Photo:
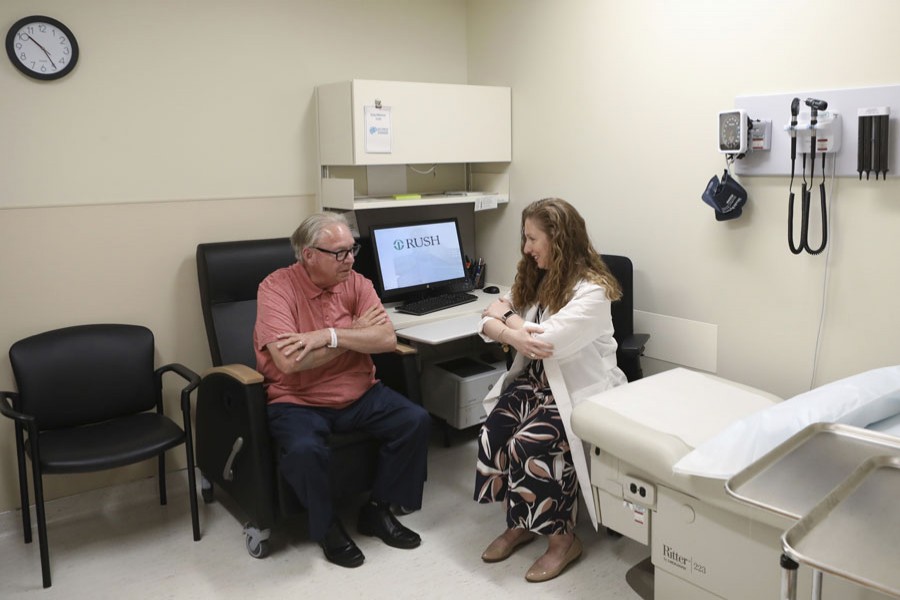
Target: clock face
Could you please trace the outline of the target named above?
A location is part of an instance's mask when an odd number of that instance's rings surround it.
[[[21,19],[12,25],[6,37],[6,51],[13,65],[25,74],[36,79],[47,80],[57,79],[66,75],[73,70],[78,59],[78,44],[71,30],[59,21],[46,16],[32,16]]]

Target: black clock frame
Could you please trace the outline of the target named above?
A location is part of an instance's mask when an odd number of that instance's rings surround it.
[[[19,71],[32,78],[40,80],[53,80],[61,78],[69,74],[76,66],[79,56],[79,49],[77,41],[71,29],[59,21],[50,17],[39,15],[33,15],[17,20],[10,28],[7,34],[5,43],[7,55],[12,63]],[[14,49],[16,34],[24,25],[34,22],[41,22],[49,24],[57,28],[64,33],[71,43],[71,56],[69,62],[60,70],[50,73],[38,73],[27,68],[18,58]]]

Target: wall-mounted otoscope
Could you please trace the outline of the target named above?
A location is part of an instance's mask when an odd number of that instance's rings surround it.
[[[789,192],[788,240],[791,253],[799,254],[804,250],[813,255],[821,253],[827,244],[827,213],[825,183],[826,154],[837,152],[840,145],[840,119],[837,113],[827,111],[828,103],[824,100],[813,98],[807,98],[804,103],[810,110],[800,113],[800,98],[794,98],[790,105],[791,117],[790,125],[786,128],[791,136],[791,185]],[[811,189],[814,184],[815,161],[817,152],[822,154],[822,181],[819,187],[820,191],[821,221],[822,229],[820,246],[814,250],[809,244],[808,233],[811,202]],[[799,244],[795,246],[793,222],[794,210],[794,195],[792,191],[798,136],[801,140],[803,182],[801,186],[801,223]],[[810,160],[810,179],[807,183],[806,174],[807,153]]]
[[[808,98],[805,100],[805,104],[814,110],[819,111],[823,111],[827,109],[828,105],[827,101],[812,98]]]
[[[800,99],[795,97],[792,101],[790,107],[791,116],[789,133],[791,137],[791,146],[790,157],[792,162],[791,175],[791,182],[793,181],[795,160],[796,156],[796,131],[798,122],[797,119],[799,113]]]
[[[816,152],[817,147],[816,142],[817,135],[816,128],[818,124],[818,111],[822,111],[826,110],[828,105],[826,101],[812,98],[807,98],[804,103],[810,107],[810,129],[811,133],[810,152],[810,187],[812,186],[814,178],[814,171]],[[823,157],[823,176],[824,174],[824,155]]]

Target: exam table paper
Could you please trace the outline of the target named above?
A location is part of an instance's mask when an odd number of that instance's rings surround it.
[[[682,368],[675,368],[601,393],[585,400],[599,404],[645,426],[677,437],[693,449],[720,432],[736,420],[771,406],[775,400],[773,396],[744,386]]]

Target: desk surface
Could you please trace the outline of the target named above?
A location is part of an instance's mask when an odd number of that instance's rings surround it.
[[[394,310],[395,304],[386,305],[398,337],[429,344],[437,344],[473,335],[483,309],[496,299],[508,291],[508,287],[500,287],[500,294],[487,294],[480,290],[469,292],[478,297],[476,301],[427,314],[419,316],[396,312]]]

